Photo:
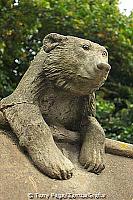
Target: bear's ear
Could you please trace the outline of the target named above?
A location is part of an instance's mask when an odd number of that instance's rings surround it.
[[[43,47],[45,52],[48,53],[55,48],[55,47],[59,45],[62,40],[66,38],[65,36],[55,33],[51,33],[49,34],[44,38],[43,43]]]

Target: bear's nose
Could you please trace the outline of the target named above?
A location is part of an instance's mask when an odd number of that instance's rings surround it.
[[[96,65],[98,66],[97,67],[99,70],[109,72],[111,68],[111,66],[109,64],[105,63],[100,63]]]

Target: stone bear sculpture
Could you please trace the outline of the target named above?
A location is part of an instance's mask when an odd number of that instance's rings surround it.
[[[108,62],[108,54],[106,49],[102,46],[96,43],[83,39],[71,36],[65,36],[55,33],[51,33],[46,36],[43,41],[43,45],[38,54],[37,54],[15,90],[11,95],[1,100],[0,105],[0,112],[1,114],[0,123],[7,123],[17,137],[20,145],[25,147],[34,164],[45,174],[52,178],[61,179],[67,179],[71,177],[73,173],[73,163],[63,155],[56,145],[49,127],[50,125],[60,126],[72,131],[77,131],[81,133],[82,137],[82,145],[79,157],[79,161],[87,171],[93,172],[99,174],[104,168],[104,156],[105,136],[104,131],[98,122],[95,117],[96,110],[95,103],[95,91],[101,87],[106,79],[111,68]]]

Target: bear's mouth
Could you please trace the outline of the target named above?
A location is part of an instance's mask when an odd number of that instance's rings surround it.
[[[102,87],[107,79],[108,76],[105,77],[101,79],[103,80],[99,81],[99,83],[96,87],[95,89],[97,90],[101,89],[99,88]]]

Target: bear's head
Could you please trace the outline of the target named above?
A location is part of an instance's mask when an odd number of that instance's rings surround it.
[[[83,39],[77,37],[69,36],[65,36],[55,33],[51,33],[44,38],[43,43],[43,48],[46,54],[46,58],[44,62],[44,75],[58,87],[68,90],[72,93],[78,95],[87,95],[92,92],[98,89],[102,86],[108,75],[111,68],[108,62],[108,53],[106,49],[102,46],[96,43]]]

